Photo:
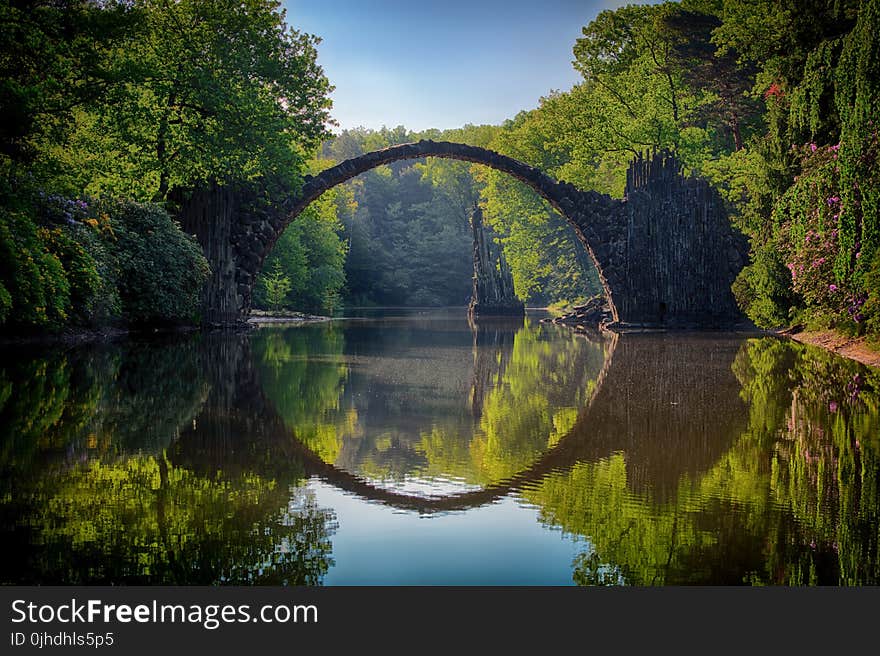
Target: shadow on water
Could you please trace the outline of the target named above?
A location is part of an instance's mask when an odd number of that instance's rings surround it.
[[[308,480],[317,476],[362,503],[381,504],[416,514],[471,512],[508,496],[538,510],[540,522],[550,531],[561,529],[580,545],[571,571],[580,584],[760,583],[765,584],[877,584],[879,569],[878,373],[808,347],[776,339],[705,333],[608,336],[590,339],[536,322],[467,324],[460,316],[358,320],[262,331],[252,336],[207,335],[85,348],[5,353],[0,374],[0,524],[4,549],[0,580],[5,583],[319,584],[333,563],[334,510],[320,507]]]

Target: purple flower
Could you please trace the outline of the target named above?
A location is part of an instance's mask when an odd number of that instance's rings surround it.
[[[815,152],[817,150],[817,146],[815,143],[811,143],[809,144],[811,152]]]
[[[830,150],[833,152],[839,151],[840,145],[839,143],[829,147],[829,151]]]
[[[827,203],[829,207],[830,207],[840,202],[840,198],[837,196],[832,196],[827,199]]]
[[[829,404],[829,411],[833,413],[838,411],[838,405],[836,401],[831,401]]]
[[[828,288],[830,292],[836,292],[838,289],[837,285],[835,284],[830,284]]]

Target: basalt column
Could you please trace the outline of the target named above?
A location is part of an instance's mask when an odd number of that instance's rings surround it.
[[[683,176],[680,163],[669,152],[658,152],[650,157],[635,159],[628,170],[625,209],[625,243],[622,260],[624,270],[614,286],[615,300],[621,323],[667,326],[726,326],[742,318],[731,291],[731,285],[746,261],[747,243],[743,236],[732,228],[719,194],[705,179]]]
[[[479,207],[475,207],[471,220],[473,235],[473,261],[474,265],[473,288],[469,309],[469,316],[524,316],[524,304],[515,296],[512,275],[504,257],[501,247],[494,239],[491,230],[487,230],[482,222],[482,214]]]

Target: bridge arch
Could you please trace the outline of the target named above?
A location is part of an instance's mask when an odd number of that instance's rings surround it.
[[[179,215],[185,230],[196,235],[213,270],[204,295],[203,317],[207,324],[231,325],[245,320],[250,310],[253,287],[266,257],[286,227],[312,202],[329,189],[373,168],[401,160],[437,157],[481,164],[505,173],[531,187],[568,221],[596,267],[615,322],[638,325],[684,327],[724,326],[743,318],[731,293],[731,284],[747,260],[748,241],[730,226],[721,196],[703,179],[682,176],[682,166],[672,154],[661,152],[631,162],[623,200],[593,191],[582,191],[570,183],[557,181],[535,167],[484,148],[457,143],[427,140],[390,147],[346,160],[314,176],[307,176],[297,194],[277,202],[271,211],[257,212],[245,202],[237,202],[234,191],[219,187],[191,195],[180,207]]]
[[[251,253],[251,260],[257,266],[252,275],[245,275],[245,285],[252,285],[264,261],[287,226],[292,222],[314,201],[330,189],[374,168],[398,161],[435,157],[480,164],[508,174],[533,189],[557,211],[572,226],[579,241],[584,245],[599,273],[599,279],[616,321],[617,317],[612,287],[603,275],[603,262],[594,251],[592,241],[583,232],[584,222],[579,201],[586,195],[595,211],[606,213],[621,202],[595,192],[582,192],[571,184],[557,181],[538,169],[515,159],[484,148],[451,142],[424,140],[417,142],[398,145],[364,154],[342,162],[314,176],[306,176],[300,192],[285,203],[285,212],[274,221],[271,231],[253,232],[238,237],[238,243],[251,243],[256,239],[258,243],[257,253]],[[241,290],[250,300],[250,287]]]

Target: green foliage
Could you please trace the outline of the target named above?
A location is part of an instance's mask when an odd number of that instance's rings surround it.
[[[265,292],[266,303],[274,310],[279,310],[282,306],[292,286],[291,279],[282,272],[280,261],[276,259],[270,273],[262,277],[262,282]]]
[[[0,246],[4,260],[0,268],[0,282],[5,292],[0,298],[4,323],[17,329],[32,327],[54,330],[70,326],[97,326],[123,319],[132,324],[196,322],[201,290],[208,273],[207,263],[197,243],[181,232],[162,207],[121,201],[105,202],[74,200],[50,195],[14,211],[3,210],[0,216]]]
[[[197,242],[190,236],[184,234],[163,208],[157,205],[131,202],[118,202],[107,209],[113,217],[114,252],[119,270],[118,284],[123,314],[131,324],[180,323],[197,322],[202,287],[209,274],[209,267]]]
[[[82,0],[70,0],[62,3],[40,2],[0,2],[0,21],[4,26],[0,39],[0,113],[4,118],[0,127],[0,169],[4,176],[14,176],[18,165],[35,165],[41,173],[50,173],[41,157],[49,143],[64,144],[72,131],[76,110],[80,107],[106,98],[106,94],[119,83],[119,62],[111,57],[111,52],[129,37],[140,14],[130,3],[113,1],[98,3]]]
[[[472,241],[467,219],[478,193],[470,168],[466,163],[430,159],[424,163],[398,162],[371,170],[347,185],[350,201],[339,212],[349,246],[345,262],[345,301],[357,305],[466,305],[471,291],[472,265]],[[325,155],[337,159],[353,157],[371,150],[425,138],[446,139],[441,133],[415,134],[399,127],[392,130],[348,130],[325,146]],[[476,139],[485,139],[489,128],[468,127],[454,132],[461,140],[472,132]]]
[[[867,292],[863,308],[866,319],[867,329],[873,335],[880,336],[880,257],[875,255],[871,264],[867,269],[864,279],[865,286]]]
[[[880,3],[876,0],[864,0],[861,4],[855,28],[846,36],[837,72],[837,88],[836,103],[842,126],[840,137],[840,165],[841,209],[839,226],[841,250],[836,267],[838,274],[852,274],[857,285],[861,283],[866,268],[880,249],[880,142],[878,142],[877,129],[880,124],[880,41],[877,36],[880,31]]]
[[[313,203],[283,232],[264,264],[262,273],[258,277],[254,297],[255,307],[269,306],[277,309],[283,305],[309,311],[332,312],[339,302],[341,290],[345,283],[345,260],[347,252],[347,243],[341,239],[342,226],[338,216],[340,203],[346,193],[341,190],[332,190]],[[286,279],[287,285],[281,284]]]
[[[74,323],[89,323],[95,316],[96,310],[105,280],[99,275],[97,261],[71,234],[72,230],[66,231],[60,228],[42,231],[43,236],[49,250],[57,256],[63,266],[70,289],[70,313],[69,320]],[[91,230],[86,227],[74,231],[81,234],[81,239],[86,240]],[[104,319],[108,317],[98,317]]]
[[[46,153],[58,166],[80,169],[78,180],[94,195],[123,195],[140,200],[164,200],[172,189],[202,186],[216,180],[223,182],[260,180],[283,189],[297,184],[308,154],[326,134],[330,85],[316,61],[318,39],[287,26],[281,4],[273,0],[222,1],[209,3],[187,0],[170,4],[157,0],[138,0],[131,5],[137,19],[126,41],[107,55],[110,64],[121,71],[123,84],[114,85],[106,97],[77,114],[74,148]]]
[[[319,326],[261,333],[254,342],[254,352],[263,388],[287,427],[296,438],[326,462],[334,463],[339,455],[345,439],[357,433],[358,410],[353,407],[343,407],[342,398],[347,386],[349,370],[343,359],[344,335],[332,323]]]
[[[775,249],[764,244],[752,241],[751,256],[751,263],[740,272],[733,284],[732,290],[739,305],[750,319],[760,328],[775,328],[788,325],[790,321],[790,310],[796,302],[796,298],[791,289],[791,276],[780,255]]]
[[[39,228],[27,212],[0,208],[0,283],[4,287],[0,297],[3,318],[10,324],[17,327],[32,326],[43,328],[59,328],[67,320],[71,294],[71,287],[60,259],[50,248],[50,236],[48,231]]]
[[[4,284],[0,282],[0,325],[6,322],[9,316],[9,314],[12,308],[12,296],[6,288]]]

